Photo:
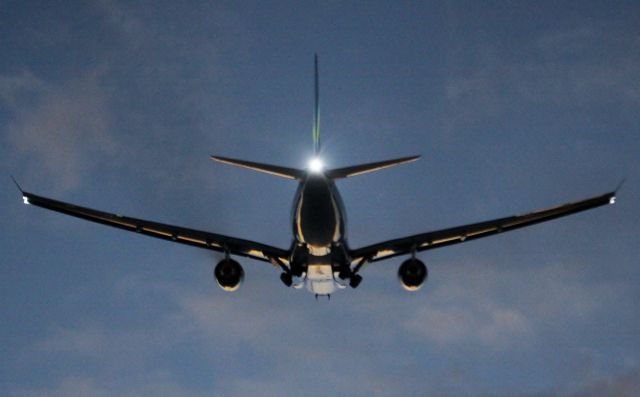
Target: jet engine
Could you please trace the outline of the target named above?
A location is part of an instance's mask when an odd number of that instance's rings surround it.
[[[428,271],[427,268],[423,262],[415,258],[411,258],[403,262],[400,266],[398,272],[398,277],[403,288],[408,291],[416,291],[421,288],[428,275]]]
[[[240,286],[244,277],[244,272],[242,266],[237,261],[227,258],[220,261],[216,266],[214,272],[215,277],[218,284],[223,290],[231,292],[236,291]]]

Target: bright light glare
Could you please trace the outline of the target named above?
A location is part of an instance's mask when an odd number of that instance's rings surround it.
[[[23,200],[24,204],[30,204],[30,203],[27,197],[25,196],[23,196]]]
[[[610,199],[609,203],[612,204],[614,204],[616,201],[616,197],[614,196],[613,195]]]
[[[313,158],[309,163],[309,169],[311,172],[318,173],[323,171],[324,165],[322,161],[318,158]]]

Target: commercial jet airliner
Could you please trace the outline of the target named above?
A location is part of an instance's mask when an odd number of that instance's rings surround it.
[[[314,110],[313,131],[314,157],[306,169],[298,169],[215,156],[210,157],[216,161],[290,179],[299,184],[294,198],[292,216],[293,239],[289,248],[285,249],[243,239],[109,213],[64,202],[26,192],[20,188],[25,203],[95,222],[154,237],[224,253],[224,258],[215,266],[214,275],[219,286],[226,291],[236,291],[244,278],[244,268],[230,256],[240,256],[270,263],[280,270],[280,280],[288,287],[300,288],[305,287],[316,296],[328,296],[338,289],[358,287],[362,280],[360,272],[366,264],[402,255],[410,256],[399,265],[398,276],[401,285],[408,291],[417,291],[427,279],[428,271],[424,263],[416,257],[417,253],[509,231],[605,205],[614,203],[617,190],[583,200],[529,213],[407,236],[354,249],[349,246],[345,232],[345,210],[334,181],[339,179],[352,177],[417,160],[419,155],[341,168],[325,169],[320,158],[320,127],[318,73],[318,59],[314,58]]]

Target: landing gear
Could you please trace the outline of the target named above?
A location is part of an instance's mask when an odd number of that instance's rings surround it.
[[[367,263],[367,259],[365,258],[361,258],[349,273],[349,286],[354,289],[358,287],[362,281],[362,277],[358,273],[361,268]]]
[[[300,277],[301,277],[304,272],[304,268],[302,266],[294,264],[292,264],[291,269],[291,273],[290,271],[291,276]]]
[[[346,269],[342,269],[338,274],[338,276],[341,280],[345,280],[351,277],[351,273],[350,270]]]
[[[362,276],[361,276],[357,274],[352,274],[349,281],[349,286],[354,289],[357,288],[362,281]]]
[[[281,273],[280,278],[283,283],[288,287],[292,287],[291,286],[293,282],[291,273],[283,272],[285,273]]]
[[[357,274],[355,269],[351,270],[350,268],[345,266],[338,271],[340,272],[335,273],[340,280],[348,280],[349,287],[356,288],[362,281],[362,276]],[[346,287],[346,284],[340,284],[344,286],[342,288]]]

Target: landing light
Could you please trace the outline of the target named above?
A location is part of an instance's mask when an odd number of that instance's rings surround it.
[[[321,173],[324,167],[323,161],[318,158],[313,158],[309,163],[309,170],[314,173]]]
[[[23,200],[24,204],[30,204],[29,199],[25,196],[23,196]]]
[[[616,196],[612,196],[610,199],[609,203],[612,204],[614,204],[616,201]]]

